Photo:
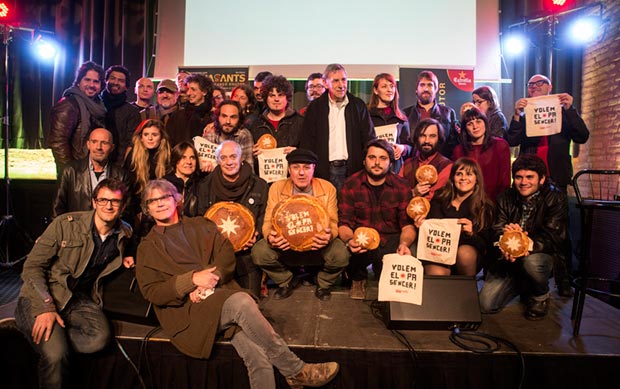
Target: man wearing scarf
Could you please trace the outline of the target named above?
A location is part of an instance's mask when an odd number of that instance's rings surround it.
[[[261,271],[253,262],[250,254],[250,250],[259,237],[261,227],[263,223],[268,194],[268,186],[266,182],[255,174],[249,164],[242,162],[242,150],[239,144],[231,140],[225,140],[216,148],[216,156],[218,165],[198,186],[198,197],[197,214],[191,216],[204,215],[208,208],[219,201],[233,201],[246,207],[254,215],[256,230],[254,236],[242,250],[236,253],[236,261],[235,280],[243,287],[259,296],[261,285]]]
[[[130,74],[128,69],[119,65],[112,65],[105,72],[106,87],[101,94],[101,96],[107,112],[105,119],[105,128],[109,130],[113,135],[114,143],[117,149],[112,152],[110,160],[117,165],[122,165],[127,149],[131,144],[132,137],[137,127],[141,122],[140,117],[139,110],[127,101],[127,89],[130,82]]]
[[[56,103],[52,109],[50,120],[51,125],[47,144],[51,148],[56,164],[59,177],[65,167],[70,161],[84,159],[88,153],[86,142],[91,131],[96,128],[104,127],[106,109],[99,96],[104,73],[102,66],[90,61],[82,64],[78,70],[72,86],[63,92],[63,97]]]

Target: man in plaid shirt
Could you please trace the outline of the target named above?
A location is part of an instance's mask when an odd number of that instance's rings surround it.
[[[339,203],[339,235],[352,253],[348,271],[352,281],[350,295],[351,299],[364,299],[367,275],[367,266],[372,263],[376,274],[380,274],[382,257],[386,254],[395,252],[402,255],[411,255],[410,247],[415,241],[417,234],[413,221],[405,212],[412,195],[408,184],[405,180],[391,172],[390,168],[394,160],[393,148],[386,140],[374,139],[367,143],[364,153],[364,168],[348,178],[341,189]],[[361,248],[358,242],[352,240],[354,230],[359,226],[372,227],[380,233],[380,244],[377,249],[370,251]]]

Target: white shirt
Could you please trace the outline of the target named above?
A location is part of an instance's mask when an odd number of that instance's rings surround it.
[[[345,108],[349,102],[347,94],[343,102],[336,102],[328,95],[329,107],[329,112],[328,116],[329,126],[329,141],[328,145],[329,149],[329,161],[347,160],[348,158],[346,131]]]

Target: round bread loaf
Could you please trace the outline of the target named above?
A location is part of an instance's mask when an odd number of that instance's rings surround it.
[[[425,183],[432,185],[436,183],[438,178],[438,173],[435,167],[431,165],[421,165],[416,171],[415,175],[418,182]]]
[[[265,134],[260,137],[259,138],[256,143],[260,149],[272,149],[277,148],[277,141],[275,137],[270,134]]]
[[[254,215],[243,205],[233,202],[217,202],[210,207],[206,212],[204,216],[216,224],[220,233],[230,241],[236,253],[240,251],[253,237],[255,230],[255,224]]]
[[[272,225],[274,230],[288,241],[292,250],[299,251],[306,251],[311,250],[313,236],[329,227],[329,215],[322,205],[315,197],[303,194],[299,194],[289,197],[275,206],[272,215]]]
[[[368,227],[359,227],[355,229],[353,238],[363,249],[372,250],[376,249],[379,245],[380,241],[380,237],[379,233],[376,229]]]
[[[529,250],[529,239],[525,233],[521,231],[505,231],[499,240],[499,245],[502,250],[507,253],[516,258],[526,255]]]
[[[406,211],[409,216],[413,219],[421,215],[426,216],[430,210],[430,203],[426,198],[417,196],[411,199],[407,207]]]

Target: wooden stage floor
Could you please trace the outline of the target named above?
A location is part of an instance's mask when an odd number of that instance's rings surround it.
[[[328,388],[410,388],[415,379],[417,388],[437,387],[464,388],[504,388],[517,387],[521,371],[518,354],[506,346],[492,354],[477,354],[461,349],[449,340],[450,331],[401,331],[414,349],[416,356],[414,363],[406,346],[372,313],[371,302],[350,300],[346,289],[333,292],[331,301],[323,302],[314,297],[314,286],[300,286],[291,297],[285,300],[264,299],[261,303],[263,313],[296,353],[310,361],[335,360],[341,363],[341,373]],[[552,291],[552,302],[549,315],[543,321],[533,322],[522,317],[523,305],[515,300],[499,314],[483,315],[483,321],[478,331],[509,340],[522,352],[525,363],[524,388],[595,388],[618,387],[617,380],[613,379],[620,367],[620,310],[589,296],[586,301],[580,336],[573,338],[570,317],[573,299],[560,297]],[[161,373],[161,369],[184,370],[199,369],[200,363],[209,363],[180,356],[161,331],[154,334],[146,345],[142,340],[152,327],[115,321],[119,341],[134,357],[148,361],[149,379],[154,387],[167,387],[170,382],[196,382],[189,378],[171,378],[177,373],[171,372]],[[201,373],[213,382],[211,369],[219,370],[234,369],[241,375],[246,374],[241,361],[228,342],[222,342],[216,349],[213,360],[216,365]],[[234,384],[220,377],[220,382],[227,383],[208,387],[246,387],[243,379]],[[218,365],[217,360],[235,358],[234,368],[228,364]],[[377,286],[369,288],[368,298],[376,298]],[[109,357],[101,357],[97,364],[103,363]],[[280,376],[279,387],[286,387]],[[122,365],[116,358],[114,363],[117,367]],[[89,381],[101,383],[100,378]]]

